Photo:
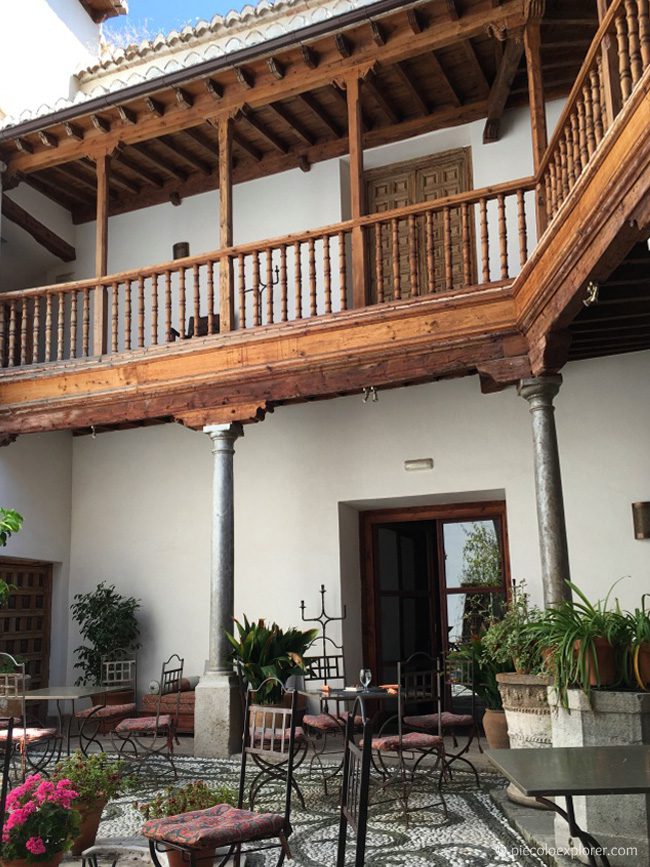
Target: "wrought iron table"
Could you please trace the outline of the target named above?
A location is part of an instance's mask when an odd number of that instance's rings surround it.
[[[650,746],[635,745],[629,746],[578,747],[542,749],[489,750],[485,753],[492,762],[523,794],[530,796],[559,814],[567,821],[571,836],[576,837],[583,843],[590,864],[597,867],[595,853],[598,853],[603,867],[611,867],[608,858],[593,836],[579,827],[576,822],[573,801],[574,796],[620,795],[629,794],[640,795],[650,793]],[[558,796],[566,798],[566,811],[548,798]]]

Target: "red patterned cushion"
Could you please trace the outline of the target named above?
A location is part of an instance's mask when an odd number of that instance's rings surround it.
[[[290,728],[274,730],[273,737],[270,729],[263,729],[261,728],[256,731],[254,739],[254,746],[259,747],[262,740],[264,740],[263,747],[270,749],[272,745],[279,750],[283,742],[288,746],[290,735]],[[304,730],[299,726],[295,727],[294,742],[298,743],[302,741],[304,737]]]
[[[303,718],[303,724],[318,731],[325,732],[331,732],[342,731],[347,722],[349,712],[343,711],[342,713],[334,715],[325,713],[317,714],[306,714]],[[358,728],[363,727],[363,719],[359,716],[355,716],[354,725]]]
[[[130,718],[122,720],[116,727],[115,731],[128,733],[131,732],[146,732],[148,733],[156,731],[156,717],[141,717],[139,718]],[[157,730],[160,731],[165,731],[171,726],[172,720],[171,715],[164,714],[159,716]]]
[[[403,735],[401,741],[401,748],[407,750],[426,750],[443,747],[444,743],[441,737],[422,733],[413,732]],[[400,752],[400,740],[398,735],[390,735],[372,739],[372,749],[382,752]]]
[[[143,836],[162,843],[166,842],[193,848],[210,848],[276,837],[284,828],[285,820],[282,815],[267,813],[256,813],[235,808],[224,803],[204,810],[190,812],[180,815],[146,822],[142,829]]]
[[[424,714],[422,715],[404,717],[404,724],[412,728],[438,731],[438,714]],[[444,712],[440,715],[442,728],[458,728],[474,726],[474,718],[469,714],[456,714],[448,712]]]
[[[21,742],[32,743],[48,739],[57,736],[57,731],[53,728],[13,728],[12,742]],[[6,742],[7,738],[7,729],[0,731],[0,742]]]
[[[103,719],[132,714],[136,712],[136,703],[125,703],[127,704],[108,705],[104,706],[96,705],[76,712],[75,717],[82,719],[86,719],[90,717],[99,718]]]

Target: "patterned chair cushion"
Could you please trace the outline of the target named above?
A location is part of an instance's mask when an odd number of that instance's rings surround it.
[[[402,750],[426,750],[442,748],[444,746],[444,742],[442,738],[437,736],[421,733],[414,732],[402,735],[401,746]],[[380,752],[400,752],[400,740],[398,735],[388,735],[390,736],[377,737],[372,739],[372,748]]]
[[[107,706],[96,705],[82,710],[75,713],[75,717],[81,719],[86,719],[92,716],[93,718],[104,719],[120,716],[127,716],[136,712],[136,703],[125,703],[127,704],[105,705]]]
[[[256,731],[253,746],[260,747],[262,739],[264,740],[263,747],[270,749],[272,744],[279,750],[283,741],[288,746],[290,735],[290,728],[276,730],[272,739],[270,729],[263,729],[261,728]],[[304,732],[301,726],[295,726],[294,743],[299,744],[304,738]]]
[[[303,718],[303,724],[308,727],[320,732],[336,732],[343,731],[347,722],[349,712],[344,711],[340,713],[331,715],[326,713],[316,714],[305,714]],[[362,728],[363,724],[362,718],[359,715],[355,716],[354,724],[356,728]]]
[[[24,728],[14,727],[12,735],[12,743],[19,743],[24,742],[29,743],[34,743],[56,737],[57,733],[56,729],[52,728],[40,728],[32,727]],[[0,742],[6,742],[7,738],[7,729],[0,732]]]
[[[423,714],[421,715],[404,717],[403,722],[409,727],[428,731],[433,730],[438,731],[438,714]],[[448,729],[474,726],[474,718],[469,714],[456,714],[448,712],[442,712],[441,717],[441,724],[443,729]]]
[[[191,848],[212,848],[276,837],[283,830],[285,822],[284,816],[270,813],[257,813],[239,809],[223,803],[210,808],[161,819],[149,820],[142,828],[143,835],[149,839],[163,843],[167,842]]]
[[[138,732],[151,733],[156,731],[156,716],[152,717],[128,718],[121,721],[116,727],[115,732],[130,733]],[[157,731],[165,732],[169,729],[172,723],[172,719],[171,715],[161,715],[159,715]]]

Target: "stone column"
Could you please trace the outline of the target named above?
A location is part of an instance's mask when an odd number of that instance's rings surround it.
[[[196,690],[195,717],[195,756],[230,756],[241,748],[241,707],[237,683],[229,656],[229,644],[225,636],[225,630],[232,631],[234,611],[234,482],[233,471],[234,445],[237,438],[243,435],[242,425],[236,423],[203,427],[212,441],[213,467],[212,546],[211,551],[209,654],[204,674]]]
[[[558,446],[553,401],[559,390],[562,380],[561,375],[551,375],[522,380],[519,385],[519,394],[528,401],[532,418],[537,514],[545,607],[550,607],[565,599],[571,599],[571,593],[565,582],[570,576],[567,539]]]

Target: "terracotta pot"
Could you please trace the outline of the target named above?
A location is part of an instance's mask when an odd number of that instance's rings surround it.
[[[635,655],[638,651],[637,667],[640,683],[639,685],[643,684],[646,687],[650,687],[650,643],[646,642],[634,650]]]
[[[585,657],[586,673],[590,686],[609,686],[617,682],[616,663],[614,649],[610,642],[604,638],[594,638],[594,650],[587,653]],[[574,644],[574,651],[577,657],[580,650],[581,644],[580,640],[576,640]]]
[[[103,810],[107,803],[106,797],[92,801],[80,801],[75,804],[75,808],[80,812],[81,821],[79,833],[73,843],[71,851],[73,855],[79,855],[86,849],[94,845]]]
[[[506,749],[510,747],[509,739],[507,731],[507,722],[504,710],[485,709],[482,722],[487,742],[490,749]]]
[[[0,862],[1,867],[34,867],[35,862],[24,859],[17,859],[9,860],[3,859]],[[51,856],[51,858],[47,860],[37,862],[42,867],[58,867],[62,861],[64,853],[62,851]]]
[[[167,857],[169,867],[188,867],[191,861],[183,858],[183,853],[177,850],[171,849],[165,853]],[[207,856],[211,854],[215,854],[214,851],[203,849],[193,849],[194,853],[201,867],[210,867],[214,864],[214,860],[208,860]]]

